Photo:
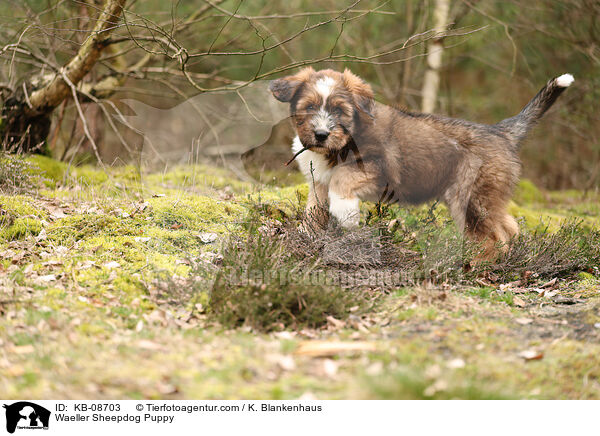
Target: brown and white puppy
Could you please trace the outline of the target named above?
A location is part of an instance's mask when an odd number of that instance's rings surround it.
[[[371,87],[347,69],[342,73],[331,70],[316,71],[307,67],[294,75],[272,81],[269,88],[277,100],[289,103],[297,134],[291,148],[295,153],[307,148],[296,158],[310,185],[306,216],[324,227],[330,214],[345,227],[357,226],[359,222],[359,200],[393,202],[416,204],[433,199],[445,201],[458,227],[475,240],[484,242],[489,252],[497,242],[507,243],[519,231],[515,219],[507,213],[507,207],[520,174],[519,144],[529,130],[574,79],[569,73],[553,79],[518,114],[493,125],[486,125],[438,116],[411,112],[375,103]]]

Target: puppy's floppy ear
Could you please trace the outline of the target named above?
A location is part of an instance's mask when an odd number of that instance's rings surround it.
[[[344,85],[353,96],[356,105],[358,109],[373,119],[374,99],[374,95],[371,86],[363,81],[361,78],[352,73],[349,69],[345,69],[343,75]]]
[[[271,81],[269,85],[269,89],[277,100],[284,102],[290,102],[298,90],[301,84],[309,79],[310,75],[315,71],[310,67],[308,67],[303,69],[295,75],[289,76]]]
[[[272,93],[274,97],[278,100],[282,102],[290,102],[298,89],[302,82],[296,80],[292,80],[288,77],[285,78],[277,79],[270,82],[269,89]]]

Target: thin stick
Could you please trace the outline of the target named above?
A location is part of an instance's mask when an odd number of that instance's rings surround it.
[[[305,151],[309,150],[309,148],[303,148],[296,153],[294,155],[286,164],[285,162],[285,166],[287,166],[293,162],[296,158],[298,156]]]

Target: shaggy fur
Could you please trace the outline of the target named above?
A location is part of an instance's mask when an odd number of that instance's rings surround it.
[[[519,232],[515,219],[507,213],[507,206],[520,175],[519,144],[530,129],[574,80],[569,73],[551,80],[525,107],[519,114],[494,125],[488,125],[402,110],[376,103],[370,86],[347,69],[342,73],[331,70],[316,71],[306,67],[295,75],[272,81],[269,88],[277,100],[289,103],[297,134],[292,147],[294,152],[306,149],[297,158],[300,167],[311,185],[306,214],[312,222],[325,226],[331,214],[345,227],[358,226],[359,200],[417,204],[433,199],[443,200],[459,228],[472,238],[484,243],[489,255],[498,242],[506,243]]]

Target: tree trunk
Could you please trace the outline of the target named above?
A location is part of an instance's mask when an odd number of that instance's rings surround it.
[[[51,121],[50,117],[54,109],[72,94],[72,86],[76,86],[91,70],[99,58],[110,33],[116,26],[120,18],[126,0],[106,0],[102,11],[95,25],[76,55],[57,73],[23,83],[5,102],[0,115],[2,120],[2,136],[4,149],[28,152],[33,151],[44,143],[49,133]]]
[[[427,62],[428,68],[425,74],[422,90],[422,111],[426,113],[430,113],[434,111],[436,103],[440,80],[439,71],[442,62],[443,44],[443,38],[438,35],[445,31],[448,24],[448,15],[450,0],[436,0],[434,12],[434,24],[437,37],[429,44],[428,49]]]

